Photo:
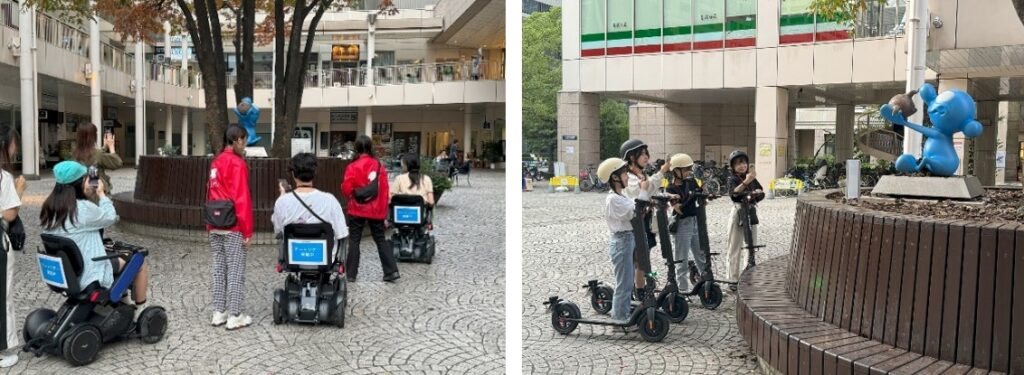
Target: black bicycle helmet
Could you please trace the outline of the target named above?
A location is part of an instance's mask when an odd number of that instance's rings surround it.
[[[741,157],[747,160],[748,164],[749,162],[749,158],[747,154],[743,151],[741,150],[736,150],[729,154],[729,167],[732,168],[736,159]]]
[[[644,142],[638,139],[629,139],[623,143],[620,147],[619,154],[622,159],[629,162],[628,154],[631,152],[647,146]]]

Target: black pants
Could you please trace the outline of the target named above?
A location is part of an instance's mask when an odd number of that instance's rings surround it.
[[[368,226],[374,241],[377,247],[381,262],[384,276],[386,276],[398,271],[397,263],[390,242],[386,240],[385,235],[384,221],[351,216],[348,222],[349,228],[349,243],[348,256],[346,262],[346,271],[348,275],[355,278],[358,274],[358,269],[360,261],[360,244],[364,228]]]

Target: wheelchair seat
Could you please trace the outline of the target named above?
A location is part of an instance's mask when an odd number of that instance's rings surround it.
[[[404,194],[402,195],[396,195],[391,198],[391,212],[392,222],[398,227],[417,227],[432,224],[432,207],[428,207],[423,197],[419,195]]]
[[[75,242],[69,238],[48,234],[41,234],[43,248],[37,255],[37,260],[43,280],[52,290],[58,293],[66,293],[69,297],[80,300],[85,299],[91,291],[101,289],[97,281],[85,286],[79,285],[79,277],[84,271],[84,262],[80,250]]]
[[[335,259],[336,254],[343,254],[337,250],[337,246],[333,228],[330,223],[310,223],[305,224],[289,224],[284,227],[278,261],[286,272],[315,272],[320,273],[330,271],[338,260]]]

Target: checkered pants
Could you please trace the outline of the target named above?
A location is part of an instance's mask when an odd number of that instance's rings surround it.
[[[213,302],[214,312],[224,312],[226,307],[231,316],[240,315],[244,306],[246,254],[241,233],[233,232],[229,234],[210,234],[210,241],[212,250]]]

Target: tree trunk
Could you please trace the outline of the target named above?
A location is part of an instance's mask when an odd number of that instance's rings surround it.
[[[246,97],[252,98],[254,87],[254,66],[253,59],[255,14],[255,0],[242,0],[237,23],[235,39],[236,69],[235,99],[239,102]]]
[[[228,119],[226,97],[226,63],[224,55],[218,15],[215,0],[196,0],[193,8],[184,0],[177,0],[179,7],[183,12],[186,28],[192,39],[196,53],[199,67],[203,76],[203,86],[206,103],[205,117],[207,122],[207,138],[211,146],[210,152],[215,153],[219,152],[223,146],[223,135]],[[194,17],[190,9],[196,9]]]

